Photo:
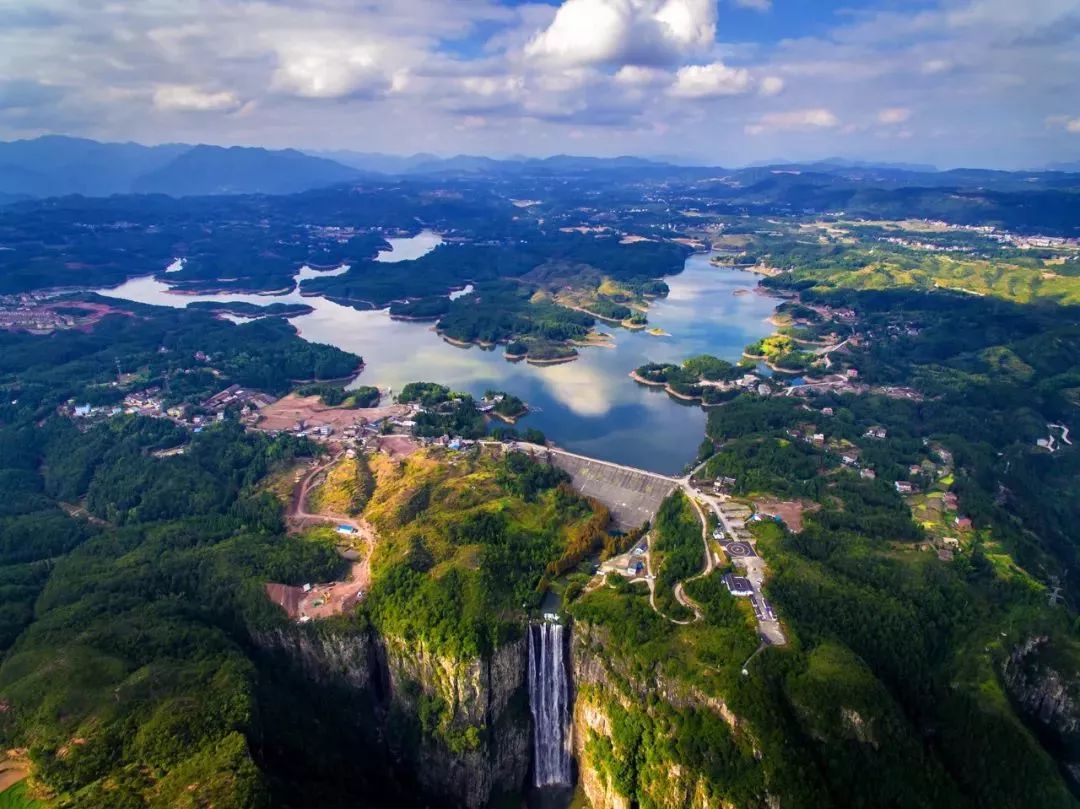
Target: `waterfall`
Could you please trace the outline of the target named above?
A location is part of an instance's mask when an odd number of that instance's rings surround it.
[[[564,652],[563,625],[545,622],[529,628],[528,674],[529,680],[529,699],[534,728],[534,758],[535,786],[540,787],[571,784],[570,753],[568,743],[569,711],[569,693]]]

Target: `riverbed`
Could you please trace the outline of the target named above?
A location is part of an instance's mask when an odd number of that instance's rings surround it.
[[[356,383],[399,390],[408,381],[435,381],[480,397],[488,389],[504,390],[525,399],[532,411],[516,425],[518,429],[537,427],[561,447],[586,455],[667,474],[677,474],[693,458],[704,435],[706,413],[698,406],[678,403],[660,389],[642,387],[628,378],[629,371],[646,362],[675,362],[703,352],[737,362],[744,346],[772,332],[768,319],[778,301],[753,292],[757,279],[752,274],[710,265],[707,253],[689,256],[683,272],[667,278],[670,295],[654,302],[648,312],[649,324],[671,334],[665,337],[598,324],[614,337],[614,346],[581,348],[578,361],[546,367],[505,361],[502,348],[458,347],[443,341],[429,324],[391,320],[387,311],[360,311],[317,297],[301,297],[297,289],[285,295],[175,295],[167,284],[152,277],[142,277],[99,293],[110,297],[182,308],[195,301],[245,301],[259,305],[299,302],[313,307],[315,312],[290,319],[306,340],[334,345],[362,356],[367,366]],[[414,260],[442,242],[427,230],[412,239],[391,239],[394,249],[379,255],[379,260]],[[316,277],[320,271],[304,268],[297,279]]]

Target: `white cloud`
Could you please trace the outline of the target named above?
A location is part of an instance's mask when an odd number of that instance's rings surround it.
[[[755,123],[745,126],[746,134],[755,135],[775,131],[826,129],[835,127],[839,124],[839,120],[830,110],[823,108],[812,108],[807,109],[770,113],[764,115]]]
[[[784,80],[777,76],[767,76],[761,80],[759,89],[760,95],[768,97],[775,96],[783,91],[785,84]]]
[[[669,91],[672,96],[690,99],[701,99],[743,94],[752,89],[753,81],[748,70],[740,68],[730,68],[719,61],[708,65],[693,65],[680,68],[676,74],[676,78]]]
[[[767,7],[765,0],[525,0],[167,0],[96,3],[79,0],[7,0],[12,8],[42,6],[45,11],[0,13],[0,138],[26,137],[49,131],[100,138],[362,148],[367,150],[496,153],[509,148],[527,153],[559,151],[571,130],[585,134],[576,151],[712,154],[717,129],[726,128],[725,159],[733,163],[782,156],[798,160],[849,148],[851,157],[883,156],[952,165],[1028,166],[1070,158],[1080,138],[1080,112],[1066,103],[1080,97],[1079,0],[934,0],[920,4],[871,3],[845,14],[756,20],[761,30],[715,39],[725,20],[757,15],[737,6]],[[838,123],[824,126],[776,109],[827,110]],[[877,117],[884,106],[911,107],[909,121],[882,123]],[[777,130],[776,138],[730,132],[734,120],[754,134]],[[723,68],[677,73],[689,64],[707,69],[712,62]],[[910,143],[903,140],[914,120],[921,124]],[[700,102],[716,93],[720,103]]]
[[[895,107],[891,108],[885,108],[879,111],[877,115],[877,119],[879,123],[888,125],[901,124],[909,120],[912,114],[910,109],[901,107]]]
[[[379,49],[367,44],[345,45],[311,42],[296,42],[282,47],[279,52],[279,65],[273,76],[273,86],[277,90],[305,98],[324,99],[369,93],[389,88],[391,80],[379,64]]]
[[[153,102],[155,107],[162,110],[175,111],[230,112],[240,108],[242,104],[235,94],[226,91],[208,92],[191,85],[170,84],[158,86],[153,95]]]
[[[707,48],[714,43],[716,26],[716,0],[565,0],[548,27],[534,36],[525,47],[526,56],[571,65],[608,64],[653,65],[669,63],[687,54]]]
[[[924,61],[921,66],[921,72],[925,75],[935,75],[948,72],[953,68],[953,63],[946,59],[935,58]]]
[[[614,74],[614,81],[621,85],[633,87],[640,87],[655,86],[670,81],[670,74],[662,69],[632,65],[625,65]]]

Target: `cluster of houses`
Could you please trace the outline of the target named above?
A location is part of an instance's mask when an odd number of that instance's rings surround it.
[[[216,414],[232,409],[238,410],[241,418],[250,418],[260,410],[274,403],[276,399],[268,394],[243,388],[239,385],[233,384],[203,402],[202,407]]]
[[[60,414],[76,420],[94,420],[102,418],[107,418],[123,414],[123,408],[118,405],[95,406],[87,403],[77,404],[74,400],[70,400],[59,408]]]
[[[275,402],[275,398],[263,392],[244,389],[237,385],[232,385],[205,400],[197,409],[204,412],[190,413],[189,408],[182,406],[165,407],[163,391],[160,386],[152,386],[142,390],[126,393],[120,405],[96,406],[71,400],[59,409],[62,414],[75,419],[87,419],[108,418],[124,414],[169,419],[181,425],[198,429],[213,421],[224,421],[228,411],[233,410],[248,424],[254,424],[259,410]]]
[[[59,330],[75,328],[78,321],[74,316],[56,311],[51,308],[22,303],[11,305],[5,303],[9,296],[5,296],[4,300],[0,302],[0,330],[17,331],[33,334],[46,334]]]

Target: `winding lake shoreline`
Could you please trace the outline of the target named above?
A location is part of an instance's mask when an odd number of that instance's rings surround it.
[[[305,304],[314,310],[290,320],[305,340],[334,345],[362,356],[367,365],[354,383],[398,390],[408,381],[435,381],[480,397],[488,389],[506,390],[526,401],[530,412],[519,420],[519,426],[540,428],[552,441],[571,451],[666,474],[678,473],[693,459],[704,432],[706,412],[700,405],[682,402],[659,389],[633,384],[627,377],[632,370],[649,362],[680,362],[690,356],[706,353],[737,362],[745,346],[773,332],[768,321],[780,299],[754,293],[758,277],[740,270],[710,266],[708,253],[688,256],[682,273],[667,277],[669,295],[650,301],[649,325],[674,335],[660,339],[644,330],[616,330],[608,345],[581,345],[573,361],[542,364],[473,345],[455,346],[433,331],[430,323],[392,319],[387,309],[360,310],[317,296],[301,296],[297,288],[285,295],[174,295],[166,282],[149,275],[98,293],[106,297],[181,308],[194,301]],[[321,272],[305,267],[304,277],[317,277]]]

